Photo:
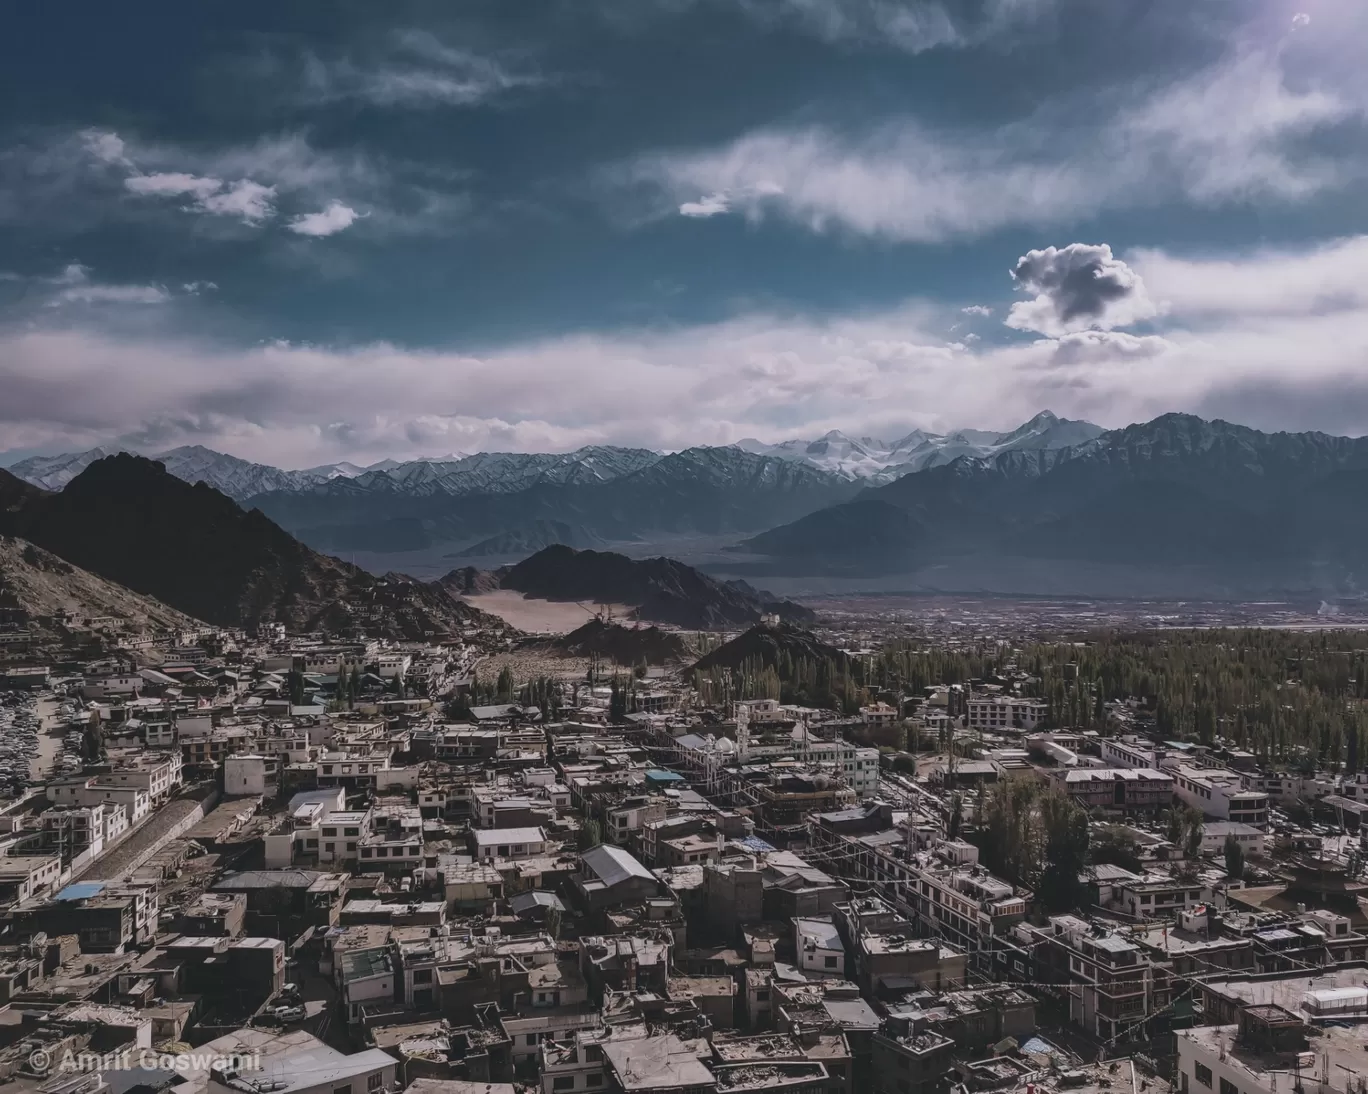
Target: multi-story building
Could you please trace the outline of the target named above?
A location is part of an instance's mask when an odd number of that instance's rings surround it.
[[[967,701],[967,722],[970,729],[993,731],[1015,730],[1032,731],[1049,717],[1049,703],[1042,699],[999,695],[970,697]]]
[[[1167,968],[1152,964],[1143,948],[1133,940],[1109,928],[1097,927],[1074,915],[1052,916],[1043,928],[1024,923],[1016,927],[1020,941],[1032,948],[1039,990],[1054,996],[1068,1006],[1071,1023],[1103,1041],[1144,1040],[1146,1017],[1167,1015],[1170,990]]]
[[[1265,792],[1245,789],[1243,778],[1238,773],[1220,768],[1200,768],[1178,763],[1173,769],[1175,792],[1181,800],[1199,809],[1208,817],[1250,825],[1261,830],[1267,829],[1269,800]]]
[[[99,776],[99,780],[102,785],[122,787],[136,787],[145,791],[154,807],[167,800],[181,784],[183,760],[182,753],[172,751],[164,753],[149,752],[138,756],[127,763]]]
[[[1152,812],[1171,806],[1174,795],[1174,778],[1170,774],[1147,768],[1096,768],[1074,767],[1059,773],[1056,780],[1067,795],[1085,808],[1129,812]]]

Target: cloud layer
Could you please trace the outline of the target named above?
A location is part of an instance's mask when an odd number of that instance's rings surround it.
[[[915,301],[888,311],[823,320],[759,311],[717,324],[559,337],[485,353],[416,351],[380,344],[343,349],[283,344],[231,349],[168,330],[121,335],[95,326],[11,329],[0,334],[0,448],[81,446],[118,438],[162,446],[193,441],[289,466],[453,449],[564,448],[595,442],[672,446],[817,434],[836,427],[877,434],[913,428],[1011,427],[1043,407],[1113,426],[1176,409],[1233,417],[1266,427],[1368,432],[1368,386],[1361,365],[1368,356],[1367,240],[1356,236],[1312,251],[1190,258],[1150,251],[1125,264],[1102,246],[1042,250],[1022,259],[1048,299],[1048,326],[1062,331],[1090,309],[1094,325],[1129,296],[1078,288],[1069,271],[1100,269],[1118,285],[1142,271],[1149,292],[1169,309],[1161,333],[1143,335],[1093,328],[1009,344],[955,343],[947,336],[960,311]],[[1239,285],[1266,279],[1280,304],[1255,294],[1239,305]]]

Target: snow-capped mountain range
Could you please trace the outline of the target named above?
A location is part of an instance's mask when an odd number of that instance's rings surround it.
[[[754,453],[803,462],[843,478],[878,483],[889,482],[906,474],[950,463],[961,457],[988,458],[1005,452],[1053,450],[1084,444],[1105,432],[1102,428],[1085,421],[1061,419],[1046,410],[1012,431],[999,433],[976,430],[962,430],[943,435],[916,430],[893,442],[868,437],[852,438],[836,429],[813,441],[795,439],[771,445],[748,438],[737,443],[739,447]]]
[[[298,471],[288,471],[244,460],[197,445],[180,447],[151,455],[173,475],[188,482],[202,481],[239,500],[258,494],[279,490],[298,490],[339,477],[352,477],[368,470],[349,463],[332,464]],[[128,450],[108,447],[97,447],[86,451],[49,457],[34,457],[18,462],[9,468],[11,473],[43,489],[54,491],[59,490],[97,460]]]
[[[152,455],[174,476],[190,482],[203,481],[240,501],[269,493],[396,494],[416,496],[498,494],[514,493],[539,485],[574,485],[606,482],[647,469],[667,458],[666,454],[646,449],[591,445],[569,453],[462,452],[404,461],[388,459],[363,467],[345,461],[299,470],[285,470],[244,460],[197,445],[183,446]],[[967,429],[945,435],[915,431],[893,442],[832,431],[815,440],[794,439],[770,445],[750,438],[732,446],[691,450],[700,455],[708,452],[707,476],[714,477],[736,462],[738,473],[754,474],[754,466],[726,455],[737,450],[807,466],[834,479],[880,485],[909,473],[951,462],[960,456],[989,457],[1005,452],[1051,450],[1082,444],[1105,432],[1091,423],[1061,419],[1046,410],[1007,434]],[[99,447],[84,452],[25,459],[8,468],[15,475],[45,490],[60,490],[92,463],[122,449]]]

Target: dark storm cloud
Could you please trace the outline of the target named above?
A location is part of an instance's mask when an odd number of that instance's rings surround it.
[[[1113,255],[1110,246],[1074,243],[1062,248],[1050,247],[1031,251],[1020,258],[1010,274],[1020,290],[1033,294],[1034,299],[1014,304],[1006,321],[1007,326],[1055,336],[1086,329],[1106,330],[1152,317],[1156,312],[1139,274]]]

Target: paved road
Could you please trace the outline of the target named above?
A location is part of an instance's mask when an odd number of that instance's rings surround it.
[[[57,759],[62,753],[66,729],[58,720],[60,701],[51,697],[45,697],[38,700],[36,709],[41,721],[38,737],[38,752],[31,762],[30,777],[35,782],[45,780],[51,775]]]

